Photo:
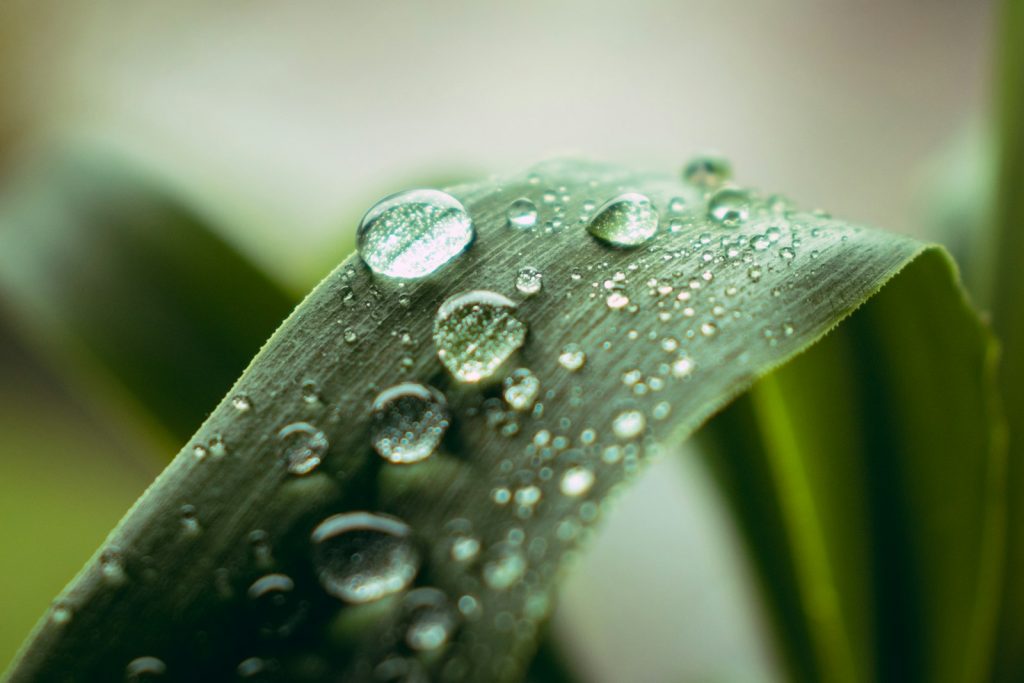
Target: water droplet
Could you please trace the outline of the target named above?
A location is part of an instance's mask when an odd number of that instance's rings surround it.
[[[676,196],[670,199],[668,206],[669,211],[673,213],[682,213],[685,209],[685,200],[681,197]]]
[[[371,208],[361,220],[357,233],[357,247],[363,261],[377,274],[404,279],[420,278],[431,274],[466,250],[474,237],[474,229],[469,215],[461,203],[449,194],[434,190],[412,190],[385,197]]]
[[[447,643],[457,624],[455,615],[444,592],[435,588],[425,587],[411,591],[403,600],[403,607],[407,624],[405,638],[407,645],[415,651],[430,651],[438,649]]]
[[[184,504],[180,509],[180,521],[182,534],[188,537],[193,537],[197,536],[201,533],[202,529],[198,520],[195,506],[190,504]]]
[[[430,456],[438,447],[450,423],[450,415],[444,395],[432,387],[414,383],[403,383],[385,390],[375,399],[372,410],[372,445],[376,452],[387,461],[398,464],[419,462]]]
[[[513,371],[503,382],[503,395],[509,406],[514,410],[522,412],[532,408],[540,389],[540,381],[529,369],[520,368]]]
[[[158,658],[150,656],[143,656],[132,660],[127,666],[125,670],[125,676],[126,680],[132,683],[155,680],[162,678],[166,672],[167,668],[164,662]]]
[[[458,534],[453,539],[451,544],[450,553],[451,558],[457,562],[467,562],[473,559],[479,554],[480,546],[480,542],[473,536],[462,534]]]
[[[747,220],[749,216],[749,196],[747,192],[737,188],[727,187],[719,190],[709,199],[708,214],[711,219],[727,227],[735,227]]]
[[[644,415],[640,410],[634,409],[629,409],[621,412],[613,418],[612,429],[616,437],[623,440],[628,440],[633,439],[641,435],[646,427],[646,419]]]
[[[687,356],[684,355],[677,358],[673,363],[671,367],[671,370],[674,377],[681,379],[688,377],[693,372],[694,366],[693,361]]]
[[[650,199],[640,193],[627,193],[615,197],[603,204],[588,224],[587,229],[589,233],[601,241],[617,247],[634,247],[644,243],[654,235],[658,226],[658,215],[651,204]]]
[[[527,326],[514,316],[515,305],[511,300],[492,291],[475,290],[453,295],[442,304],[435,318],[433,338],[439,359],[458,381],[473,383],[491,377],[506,360],[525,342]]]
[[[59,625],[64,625],[70,622],[73,616],[73,610],[68,604],[61,601],[54,603],[51,609],[50,618],[53,623]]]
[[[586,362],[586,355],[582,348],[576,343],[568,343],[563,347],[558,359],[560,364],[569,371],[574,372],[582,368]]]
[[[518,272],[515,281],[515,286],[518,291],[529,296],[539,293],[542,288],[542,282],[543,274],[538,269],[531,267],[523,267]]]
[[[530,229],[536,226],[538,217],[538,213],[535,203],[526,197],[517,199],[511,203],[506,212],[507,221],[510,226],[521,229]]]
[[[335,514],[319,524],[311,536],[319,580],[328,593],[349,603],[362,603],[371,602],[405,589],[411,584],[419,569],[420,558],[410,539],[411,529],[403,522],[393,517],[365,512]]]
[[[706,154],[697,157],[688,162],[683,169],[683,177],[685,181],[695,186],[707,189],[718,187],[732,177],[731,165],[725,158],[711,154]]]
[[[244,394],[238,394],[232,398],[232,405],[238,412],[243,413],[250,411],[252,407],[252,401]]]
[[[779,251],[779,255],[785,260],[794,260],[796,253],[794,249],[790,247],[782,247]]]
[[[490,547],[484,564],[482,573],[485,584],[495,590],[505,590],[514,585],[524,574],[527,566],[526,559],[519,547],[507,542],[500,542]]]
[[[99,561],[100,566],[103,577],[108,583],[115,586],[124,584],[127,580],[127,576],[125,571],[124,562],[121,552],[115,548],[110,548],[103,551],[100,556]]]
[[[701,334],[707,337],[711,337],[717,334],[718,330],[717,324],[709,321],[701,324],[700,328]]]
[[[751,266],[747,272],[749,279],[754,282],[758,282],[762,276],[762,269],[758,266]]]
[[[576,466],[569,469],[564,473],[560,483],[560,490],[565,495],[573,497],[577,497],[585,494],[592,486],[595,480],[594,472],[588,468],[580,466]]]
[[[630,299],[625,295],[617,291],[614,291],[606,297],[606,304],[610,309],[615,310],[621,309],[629,305]]]
[[[305,380],[302,384],[301,389],[301,393],[303,401],[311,405],[315,405],[320,403],[320,397],[318,385],[314,380]]]
[[[287,425],[278,432],[278,436],[285,444],[283,455],[289,472],[298,475],[304,475],[313,471],[321,463],[329,444],[327,439],[323,432],[304,422],[298,422]]]
[[[288,637],[305,615],[305,608],[294,599],[294,581],[286,574],[272,573],[257,579],[248,589],[247,594],[261,633],[265,637]]]

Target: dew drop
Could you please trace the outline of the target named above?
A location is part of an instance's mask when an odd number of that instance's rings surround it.
[[[580,466],[576,466],[569,469],[564,473],[560,483],[560,490],[565,495],[573,497],[577,497],[583,495],[589,491],[595,480],[594,472],[588,468]]]
[[[531,267],[523,267],[518,272],[515,281],[515,286],[518,291],[529,296],[539,293],[542,288],[542,282],[543,274],[538,269]]]
[[[612,424],[612,430],[616,437],[623,440],[628,440],[633,439],[641,435],[646,427],[646,418],[641,410],[630,409],[621,412],[614,417]]]
[[[563,348],[557,360],[563,367],[572,372],[580,370],[586,364],[586,355],[582,348],[577,343],[567,343]]]
[[[232,399],[232,407],[240,413],[246,413],[252,409],[252,401],[244,394],[237,394]]]
[[[685,165],[683,171],[683,177],[686,182],[701,188],[708,189],[717,187],[733,177],[731,165],[725,158],[711,154],[706,154],[694,158]]]
[[[657,232],[658,222],[658,214],[654,209],[649,198],[639,193],[626,193],[617,196],[604,203],[587,225],[588,232],[602,242],[618,247],[633,247],[638,246],[649,240]]]
[[[306,422],[296,422],[286,426],[278,432],[278,438],[284,442],[283,457],[289,472],[296,475],[305,475],[315,470],[322,461],[329,444],[324,433]]]
[[[709,199],[708,214],[711,219],[727,227],[735,227],[747,220],[749,216],[749,196],[747,192],[737,188],[727,187],[719,190]]]
[[[141,683],[145,681],[153,681],[161,679],[166,672],[167,668],[164,662],[158,658],[150,656],[143,656],[132,660],[126,667],[125,672],[125,680],[131,683]]]
[[[510,408],[520,412],[528,410],[533,407],[540,389],[540,381],[529,369],[520,368],[513,371],[503,382],[503,395]]]
[[[493,590],[505,590],[514,585],[524,574],[527,566],[526,559],[518,546],[507,542],[500,542],[490,547],[485,560],[482,573],[485,584]]]
[[[357,247],[362,260],[377,274],[404,279],[414,279],[427,276],[458,256],[468,248],[475,235],[471,219],[463,205],[449,194],[435,190],[412,190],[388,196],[377,203],[363,217],[357,230]]]
[[[318,524],[311,537],[318,577],[326,592],[348,603],[364,603],[371,602],[405,589],[411,584],[419,569],[420,558],[410,539],[411,529],[403,522],[393,517],[365,512],[335,514]]]
[[[435,388],[415,383],[404,383],[392,387],[380,393],[373,403],[371,437],[373,448],[385,460],[398,464],[416,463],[425,459],[435,452],[450,424],[450,413],[444,395]]]
[[[405,635],[406,644],[415,651],[430,651],[438,649],[447,643],[458,623],[445,593],[435,588],[426,587],[413,590],[403,599],[403,607],[407,624]]]
[[[99,560],[100,567],[104,580],[110,584],[115,586],[124,584],[127,579],[123,558],[121,552],[115,548],[109,548],[101,553]]]
[[[261,633],[265,637],[288,637],[294,630],[305,614],[305,608],[295,600],[294,593],[295,584],[291,578],[285,574],[273,573],[257,579],[246,591]]]
[[[480,542],[474,537],[467,534],[458,534],[452,539],[450,551],[451,559],[457,562],[467,562],[473,559],[479,554],[480,546]]]
[[[511,227],[522,229],[530,229],[536,226],[538,218],[538,213],[536,205],[529,199],[524,197],[515,200],[510,204],[506,212],[506,216],[508,223]]]
[[[457,380],[468,383],[475,383],[492,376],[505,361],[526,341],[527,325],[514,316],[515,304],[503,295],[485,290],[474,290],[452,296],[441,305],[435,318],[433,338],[439,359]]]
[[[706,337],[711,337],[716,335],[718,331],[718,326],[713,322],[709,322],[701,323],[700,330],[702,335]]]

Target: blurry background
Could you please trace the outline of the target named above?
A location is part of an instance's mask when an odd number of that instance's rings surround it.
[[[786,2],[526,0],[505,7],[462,0],[361,3],[183,2],[155,4],[6,0],[0,4],[0,548],[0,669],[4,668],[31,625],[228,386],[289,307],[351,249],[357,218],[378,196],[404,188],[520,168],[551,155],[579,154],[672,171],[698,150],[717,149],[732,160],[739,181],[779,191],[848,219],[915,234],[940,236],[950,220],[970,220],[987,186],[985,145],[993,22],[991,3],[979,1]],[[653,680],[731,681],[779,678],[770,638],[734,532],[698,466],[683,458],[664,458],[625,495],[565,589],[556,621],[560,639],[592,681],[618,681],[641,669]]]

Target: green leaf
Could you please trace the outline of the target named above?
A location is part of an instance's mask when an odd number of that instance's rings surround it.
[[[1005,485],[1002,434],[994,393],[995,344],[961,295],[949,261],[931,256],[913,262],[901,277],[815,347],[755,385],[750,393],[714,419],[702,436],[711,446],[708,462],[721,481],[753,551],[791,669],[803,680],[989,681],[1004,539]]]
[[[274,662],[289,680],[362,679],[387,659],[449,679],[510,680],[520,676],[551,604],[553,585],[608,504],[605,497],[666,443],[684,438],[754,382],[820,338],[911,261],[920,259],[888,289],[907,288],[895,309],[922,307],[948,316],[950,343],[976,364],[948,374],[950,396],[972,407],[956,423],[937,421],[923,444],[881,443],[919,458],[926,446],[951,458],[963,448],[986,454],[993,448],[988,386],[982,373],[990,353],[988,338],[959,296],[944,256],[909,239],[849,226],[754,194],[712,198],[718,219],[710,219],[704,189],[660,174],[637,174],[606,166],[563,161],[538,167],[532,175],[453,188],[472,215],[478,236],[469,250],[434,275],[412,283],[377,278],[352,257],[320,284],[271,338],[230,393],[110,537],[104,549],[62,595],[59,610],[45,617],[11,672],[11,681],[117,679],[137,656],[160,657],[172,678],[223,680],[250,656]],[[329,515],[354,509],[391,514],[412,527],[411,548],[423,559],[415,582],[441,589],[458,626],[432,657],[406,652],[403,599],[397,595],[366,605],[347,605],[325,594],[310,544],[311,531]],[[519,301],[513,315],[529,328],[525,344],[501,373],[527,367],[540,382],[536,406],[518,413],[502,402],[500,385],[459,385],[438,361],[432,341],[437,306],[455,293],[489,289]],[[453,422],[440,451],[418,464],[393,466],[370,449],[371,405],[380,390],[404,381],[428,382],[446,394]],[[646,193],[662,215],[661,231],[638,249],[614,249],[587,236],[581,214],[624,190]],[[246,594],[251,584],[269,571],[289,575],[304,621],[285,639],[267,643]],[[781,454],[796,485],[811,475],[797,472],[804,449],[769,383],[753,399],[770,431],[765,450]],[[832,525],[831,520],[802,520],[814,498],[793,501],[796,518],[810,528],[792,562],[813,590],[843,585],[813,527]],[[981,532],[980,551],[947,583],[968,589],[962,600],[980,615],[966,627],[990,628],[982,586],[996,534],[985,514],[965,521]],[[279,431],[300,421],[316,426],[330,442],[323,464],[306,476],[289,475]],[[832,623],[824,639],[835,654],[826,656],[841,681],[856,674],[857,643]],[[504,216],[509,203],[526,195],[541,208],[541,224],[532,230],[510,228]],[[452,523],[481,543],[480,555],[462,563],[451,559]],[[543,289],[530,297],[515,288],[516,277],[525,266],[543,273]],[[570,342],[586,352],[586,363],[574,373],[558,361]],[[594,473],[591,487],[561,483],[574,466]],[[931,496],[949,483],[930,479],[920,485]],[[912,674],[922,678],[930,666],[914,659]],[[917,435],[922,413],[904,416]],[[240,412],[233,399],[243,394],[252,404]],[[942,527],[924,531],[939,538],[950,531]]]
[[[1024,501],[1019,493],[1024,490],[1024,394],[1024,279],[1019,261],[1024,253],[1024,133],[1020,124],[1024,117],[1024,4],[1009,0],[1001,4],[999,53],[997,60],[999,72],[995,81],[997,96],[998,178],[997,182],[990,266],[985,273],[994,283],[986,302],[991,306],[993,326],[1005,350],[1000,372],[1000,389],[1011,431],[1009,438],[1008,471],[1009,489],[1017,494],[1008,497],[1009,552],[1004,574],[1004,593],[996,674],[999,680],[1024,680],[1024,587],[1020,579],[1024,571]]]

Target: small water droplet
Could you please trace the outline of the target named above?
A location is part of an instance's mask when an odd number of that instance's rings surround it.
[[[350,328],[346,328],[344,331],[343,336],[344,341],[348,344],[354,344],[358,340],[358,336],[354,329]]]
[[[694,362],[687,356],[684,355],[677,358],[673,363],[671,369],[673,376],[680,379],[688,377],[692,372],[694,368]]]
[[[649,198],[639,193],[626,193],[615,197],[604,203],[587,225],[588,232],[601,241],[617,247],[636,247],[648,241],[657,231],[658,223],[658,214],[654,209]]]
[[[50,619],[55,625],[64,625],[70,622],[73,616],[73,610],[68,604],[58,601],[51,606]]]
[[[298,475],[305,475],[315,470],[322,461],[329,444],[324,433],[306,422],[296,422],[286,426],[278,432],[278,438],[284,442],[283,457],[289,472]]]
[[[644,415],[640,410],[634,409],[629,409],[621,412],[613,418],[612,429],[616,437],[623,440],[628,440],[633,439],[641,435],[646,427],[646,419]]]
[[[614,291],[606,297],[606,303],[607,307],[613,310],[618,310],[630,305],[630,299],[625,295],[618,291]]]
[[[530,229],[536,226],[538,218],[538,213],[536,205],[529,199],[524,197],[514,200],[509,206],[506,213],[508,224],[513,227],[521,229]]]
[[[403,522],[393,517],[365,512],[335,514],[318,524],[311,537],[314,548],[314,557],[319,579],[326,592],[348,603],[362,603],[371,602],[405,589],[411,584],[419,569],[420,557],[410,539],[411,529]]]
[[[406,644],[415,651],[430,651],[438,649],[447,643],[457,625],[456,618],[445,593],[435,588],[426,587],[413,590],[403,599],[403,608],[407,625],[405,635]]]
[[[430,456],[438,447],[450,424],[450,415],[444,395],[435,388],[415,383],[403,383],[390,388],[378,395],[372,407],[372,444],[375,451],[387,461],[398,464],[419,462]]]
[[[452,540],[450,551],[450,555],[453,560],[457,562],[467,562],[473,559],[479,554],[480,546],[480,542],[475,537],[464,534],[458,534]]]
[[[706,337],[711,337],[717,334],[718,330],[718,327],[716,323],[710,321],[702,323],[700,327],[701,334]]]
[[[471,219],[463,205],[449,194],[434,190],[412,190],[385,197],[371,208],[362,219],[357,231],[357,247],[362,260],[377,274],[404,279],[414,279],[427,276],[458,256],[468,248],[475,235]]]
[[[515,281],[515,286],[518,291],[529,296],[539,293],[542,288],[542,282],[543,274],[538,269],[531,267],[523,267],[518,272]]]
[[[685,165],[683,171],[683,177],[685,181],[695,186],[707,189],[718,187],[732,177],[732,171],[731,164],[723,157],[712,154],[706,154],[694,158]]]
[[[564,474],[560,482],[560,489],[563,494],[568,496],[575,497],[583,495],[589,491],[595,480],[594,472],[588,468],[580,466],[570,467]]]
[[[433,338],[439,359],[458,381],[474,383],[491,377],[508,358],[524,344],[528,326],[513,315],[517,306],[505,296],[486,290],[474,290],[452,296],[441,305],[435,318]]]
[[[251,584],[247,591],[248,596],[261,633],[265,637],[288,637],[305,615],[306,606],[295,600],[294,591],[295,586],[293,580],[285,574],[273,573],[261,577]]]
[[[520,368],[513,371],[503,382],[503,396],[511,409],[522,412],[532,408],[540,389],[540,381],[528,368]]]
[[[586,355],[582,348],[577,343],[568,343],[563,347],[558,359],[560,364],[569,371],[574,372],[582,368],[586,362]]]
[[[747,220],[749,216],[749,196],[747,192],[737,188],[727,187],[719,190],[709,199],[708,214],[711,219],[727,227],[735,227]]]
[[[518,546],[507,542],[499,542],[488,549],[482,572],[485,584],[493,590],[505,590],[514,585],[524,575],[527,565],[526,559]]]
[[[125,583],[127,579],[125,570],[123,557],[120,551],[115,548],[108,548],[101,553],[99,560],[102,575],[105,580],[112,585],[121,585]]]
[[[252,401],[244,394],[238,394],[232,398],[232,406],[240,413],[246,413],[252,409]]]
[[[762,269],[758,266],[752,266],[748,269],[747,274],[750,280],[754,282],[758,282],[762,276]]]
[[[796,254],[795,250],[790,247],[782,247],[779,251],[779,255],[785,260],[792,260],[795,258]]]
[[[143,656],[132,660],[126,667],[125,672],[126,681],[133,683],[147,681],[153,681],[161,679],[166,672],[167,668],[165,664],[161,659],[150,656]]]

